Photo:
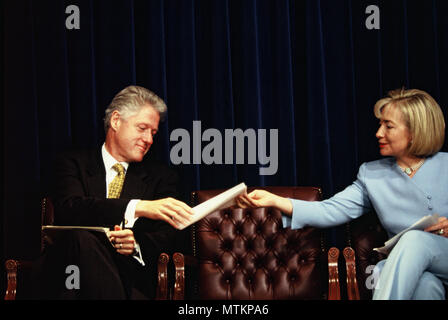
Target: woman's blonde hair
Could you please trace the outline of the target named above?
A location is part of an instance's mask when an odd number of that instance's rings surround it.
[[[390,105],[399,109],[408,128],[411,134],[412,140],[409,149],[409,154],[420,157],[428,157],[438,152],[442,147],[444,143],[445,131],[445,122],[443,113],[437,102],[427,93],[421,90],[415,89],[411,89],[407,90],[403,88],[390,91],[386,97],[378,101],[374,107],[374,114],[378,119],[382,119],[382,111],[384,107]]]

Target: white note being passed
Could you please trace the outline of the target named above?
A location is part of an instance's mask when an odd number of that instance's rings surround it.
[[[179,229],[181,230],[200,220],[212,212],[230,207],[236,204],[235,198],[247,192],[247,187],[244,183],[240,183],[232,188],[227,190],[208,200],[207,200],[191,209],[194,211],[193,218],[188,224],[182,225]]]
[[[434,214],[432,215],[428,215],[423,217],[416,222],[412,225],[399,233],[387,241],[386,241],[384,246],[379,248],[374,248],[375,251],[388,255],[392,249],[404,233],[411,230],[423,230],[430,226],[435,224],[438,222],[439,216],[438,214]]]

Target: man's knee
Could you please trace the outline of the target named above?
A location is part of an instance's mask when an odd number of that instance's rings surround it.
[[[85,230],[68,230],[63,232],[62,238],[66,241],[78,244],[79,245],[86,245],[92,242],[92,241],[96,243],[97,239],[93,233],[89,231]]]
[[[110,251],[114,251],[108,245],[106,236],[93,232],[84,230],[66,230],[59,236],[55,242],[55,249],[53,255],[57,256],[59,259],[67,263],[74,264],[81,264],[84,262],[94,262],[99,259],[104,259],[106,256],[109,260],[112,256]],[[104,240],[100,237],[104,236]]]
[[[58,239],[58,243],[68,249],[83,250],[90,250],[95,249],[102,246],[105,246],[107,240],[106,236],[99,233],[97,234],[93,232],[85,230],[68,230],[64,231],[60,239]],[[101,238],[103,235],[104,239]]]

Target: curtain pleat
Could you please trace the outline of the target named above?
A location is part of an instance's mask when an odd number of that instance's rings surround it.
[[[324,46],[324,39],[321,8],[321,0],[308,3],[307,14],[307,62],[308,70],[313,70],[308,73],[308,107],[311,110],[308,112],[310,125],[308,135],[311,141],[308,153],[309,161],[314,164],[310,168],[312,172],[311,179],[315,181],[327,192],[333,191],[333,183],[331,175],[331,168],[330,139],[328,119],[328,112],[326,66]]]
[[[407,5],[406,0],[402,0],[403,8],[403,36],[405,45],[402,53],[404,58],[405,64],[404,62],[405,70],[405,86],[409,88],[409,50],[408,45],[409,47],[408,25],[407,20],[408,20],[407,9]]]
[[[434,50],[433,53],[434,57],[435,79],[436,77],[435,91],[434,98],[438,101],[439,101],[441,96],[440,87],[440,57],[439,53],[440,51],[438,43],[438,37],[439,37],[437,25],[438,25],[437,8],[436,0],[434,0],[430,3],[432,3],[432,31],[434,35],[433,42],[433,46]]]

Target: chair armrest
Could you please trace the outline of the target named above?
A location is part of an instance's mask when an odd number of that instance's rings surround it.
[[[358,287],[356,276],[355,251],[350,247],[346,247],[343,251],[343,255],[345,259],[346,266],[347,280],[347,295],[349,300],[360,300],[359,290]]]
[[[329,279],[328,300],[341,300],[340,292],[340,288],[338,268],[339,250],[335,247],[331,247],[328,252],[328,265]]]
[[[7,275],[7,287],[4,299],[7,300],[15,300],[16,298],[17,284],[17,279],[18,261],[10,259],[5,262],[5,264]]]
[[[165,253],[161,253],[158,260],[158,268],[157,266],[158,278],[156,296],[156,300],[167,300],[168,298],[168,269],[169,255]]]
[[[185,255],[176,251],[173,255],[174,272],[175,270],[174,279],[173,291],[172,300],[184,300],[188,291],[186,294],[186,270],[189,276],[188,281],[194,285],[189,288],[193,288],[196,283],[196,277],[194,273],[199,264],[197,258],[193,256],[189,255]]]
[[[19,275],[23,273],[32,269],[35,262],[26,260],[22,260],[8,259],[5,263],[7,282],[7,287],[4,298],[6,300],[16,300],[17,296],[17,292],[19,280]]]
[[[183,300],[185,295],[185,262],[184,255],[181,253],[177,252],[173,254],[173,261],[175,269],[175,278],[173,294],[173,300]]]

